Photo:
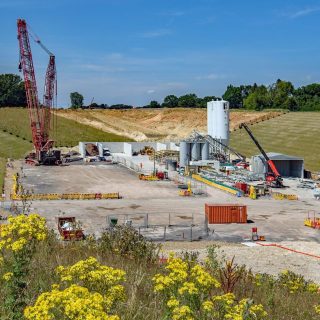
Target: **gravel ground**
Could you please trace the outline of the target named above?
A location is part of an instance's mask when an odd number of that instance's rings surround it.
[[[240,265],[245,265],[254,272],[261,273],[266,273],[276,275],[282,271],[287,269],[303,276],[320,284],[320,248],[319,243],[298,241],[291,242],[287,241],[276,243],[279,245],[292,249],[319,256],[319,258],[309,256],[289,251],[276,247],[264,247],[257,244],[251,247],[238,243],[212,242],[202,241],[204,242],[198,242],[186,243],[176,242],[164,243],[163,248],[166,255],[169,252],[194,251],[199,252],[199,259],[203,261],[206,257],[206,247],[213,244],[220,246],[217,251],[220,258],[224,257],[228,260],[235,256],[235,262]]]

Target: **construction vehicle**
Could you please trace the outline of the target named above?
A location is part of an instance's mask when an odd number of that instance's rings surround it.
[[[187,190],[179,190],[179,196],[191,196],[192,194],[191,183],[190,180],[187,184],[188,188]]]
[[[318,217],[316,217],[316,212],[313,210],[312,210],[308,212],[307,220],[306,218],[304,221],[304,225],[308,227],[310,227],[316,229],[320,229],[320,216]]]
[[[58,230],[62,240],[66,241],[75,240],[82,240],[85,238],[82,227],[77,222],[75,217],[58,217]]]
[[[283,180],[274,163],[268,156],[257,140],[254,136],[252,132],[246,123],[241,123],[239,127],[239,129],[244,128],[259,150],[265,159],[271,171],[266,173],[266,181],[267,185],[271,187],[282,188],[284,187],[283,182]]]
[[[140,180],[149,181],[155,181],[164,180],[168,178],[166,173],[164,172],[158,171],[160,172],[153,173],[149,175],[143,174],[139,174],[139,178]]]
[[[34,67],[29,39],[29,33],[26,21],[22,19],[17,19],[18,37],[20,55],[19,70],[23,72],[29,117],[32,134],[32,141],[34,146],[35,152],[30,153],[26,158],[27,163],[35,165],[56,165],[61,163],[61,152],[58,150],[53,150],[54,141],[48,137],[54,118],[52,118],[52,114],[55,105],[57,94],[57,82],[55,61],[55,57],[42,43],[37,36],[30,33],[32,37],[49,56],[49,63],[46,71],[44,95],[42,105],[39,101]]]

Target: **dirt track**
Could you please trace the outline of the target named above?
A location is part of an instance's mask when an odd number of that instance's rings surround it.
[[[193,109],[178,108],[172,109],[164,108],[162,109],[142,109],[120,110],[60,110],[57,115],[70,119],[95,127],[104,131],[127,136],[138,141],[149,140],[172,140],[187,138],[195,128],[200,131],[206,131],[207,123],[207,113],[206,109],[201,109],[191,108]],[[275,117],[281,114],[280,112],[256,112],[232,111],[230,114],[230,130],[236,129],[241,122],[258,122],[270,117]]]

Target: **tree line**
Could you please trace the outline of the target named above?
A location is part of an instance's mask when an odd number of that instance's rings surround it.
[[[135,106],[136,108],[200,108],[206,108],[208,101],[225,99],[230,102],[230,108],[235,109],[260,110],[269,109],[286,109],[292,111],[320,111],[320,83],[314,83],[296,88],[291,82],[278,79],[276,82],[268,86],[255,84],[235,86],[231,84],[228,86],[222,97],[210,96],[206,96],[202,98],[193,93],[186,94],[179,97],[173,94],[166,96],[162,102],[153,100],[148,104],[144,106]],[[19,75],[11,74],[0,74],[0,107],[10,106],[14,107],[18,106],[23,107],[27,106],[24,83]],[[71,108],[112,109],[129,109],[134,108],[134,106],[125,104],[112,104],[114,105],[92,103],[89,105],[85,106],[83,96],[77,92],[72,92],[70,95]]]
[[[297,88],[295,88],[291,82],[278,79],[276,82],[269,86],[253,84],[254,85],[243,85],[237,86],[229,85],[222,97],[230,103],[230,107],[233,108],[253,110],[273,109],[287,109],[291,111],[320,111],[320,84],[316,83],[311,84]]]

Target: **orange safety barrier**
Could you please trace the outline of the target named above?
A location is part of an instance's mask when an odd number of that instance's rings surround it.
[[[274,243],[270,244],[264,244],[257,242],[256,243],[261,246],[271,247],[275,247],[286,250],[296,253],[301,254],[312,257],[319,259],[320,259],[320,256],[319,256],[312,254],[304,252],[297,250],[292,249],[287,247],[282,246]]]

